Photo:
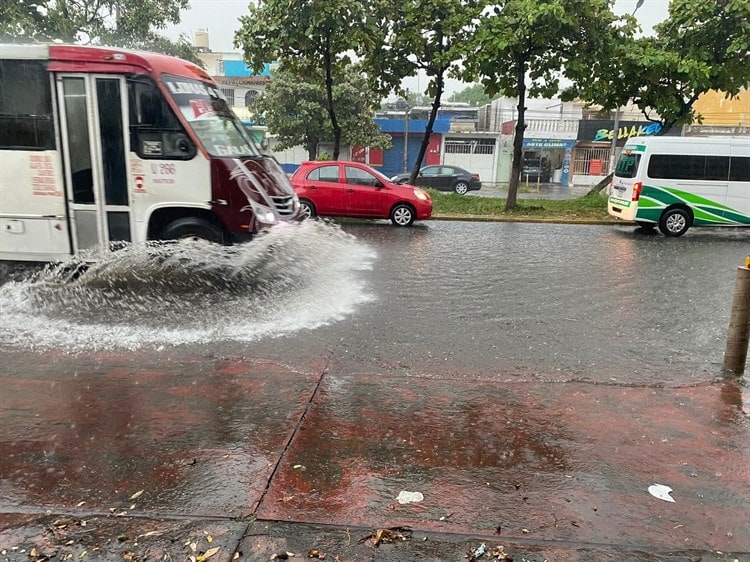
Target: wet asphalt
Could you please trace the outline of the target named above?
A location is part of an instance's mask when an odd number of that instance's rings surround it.
[[[113,288],[111,270],[50,304],[49,292],[3,285],[5,312],[34,330],[2,324],[0,438],[0,560],[267,560],[287,556],[350,560],[467,560],[484,544],[487,559],[542,560],[750,560],[750,402],[745,377],[722,376],[720,368],[735,271],[748,251],[744,231],[693,231],[678,240],[636,233],[632,227],[431,222],[401,230],[384,223],[343,223],[344,241],[311,233],[286,276],[269,276],[267,267],[243,310],[239,299],[221,313],[247,317],[233,330],[213,331],[215,300],[198,291],[153,295]],[[90,314],[59,317],[60,303],[82,298]],[[654,483],[671,487],[673,503],[648,494]],[[115,316],[146,302],[160,313]],[[325,253],[328,268],[302,258],[317,250]],[[353,247],[344,264],[336,261],[335,250]],[[399,503],[401,492],[419,493],[417,502]],[[115,329],[126,348],[102,336]],[[26,273],[5,275],[23,285]],[[109,309],[102,295],[121,300]],[[290,247],[275,245],[271,257]]]

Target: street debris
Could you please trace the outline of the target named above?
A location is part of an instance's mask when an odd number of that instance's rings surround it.
[[[501,545],[495,546],[490,552],[487,548],[486,544],[483,543],[478,547],[470,549],[466,556],[469,562],[476,562],[481,559],[500,560],[502,561],[513,562],[513,557],[505,551],[504,546]]]
[[[374,531],[359,541],[361,543],[371,539],[374,546],[377,547],[383,543],[392,543],[400,540],[405,541],[410,539],[412,535],[412,529],[408,527],[394,527],[390,528],[382,528]]]
[[[669,486],[658,484],[654,484],[648,487],[648,491],[651,495],[661,500],[674,503],[676,501],[669,495],[673,490]]]
[[[276,553],[271,556],[269,560],[271,561],[278,560],[284,560],[295,557],[294,553],[287,551],[282,552]]]
[[[398,503],[403,505],[416,502],[420,502],[424,500],[424,495],[420,492],[411,492],[402,490],[399,494],[396,499]]]
[[[310,549],[307,554],[308,558],[324,559],[327,557],[327,553],[321,552],[315,549]]]
[[[144,490],[143,489],[138,491],[131,496],[130,496],[129,500],[134,500],[140,497],[144,492]]]
[[[495,547],[491,553],[491,557],[496,560],[500,560],[504,561],[513,562],[512,556],[505,551],[503,545],[498,545],[500,546]]]
[[[486,551],[486,547],[485,543],[481,543],[479,547],[471,550],[468,556],[469,560],[473,562],[474,561],[480,558],[484,555]]]
[[[220,549],[220,547],[215,547],[210,549],[203,554],[196,557],[196,562],[204,562],[211,557],[218,553]]]

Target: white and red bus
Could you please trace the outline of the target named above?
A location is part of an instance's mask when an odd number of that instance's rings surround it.
[[[299,218],[299,203],[293,189],[277,162],[259,151],[209,75],[195,64],[173,57],[108,48],[54,45],[0,45],[0,260],[59,261],[85,250],[126,242],[197,237],[224,244],[247,239],[265,227]]]

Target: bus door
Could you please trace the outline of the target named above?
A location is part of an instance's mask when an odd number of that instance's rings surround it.
[[[127,164],[126,156],[129,149],[128,127],[126,121],[128,114],[125,81],[123,77],[109,75],[57,74],[57,86],[69,218],[74,252],[98,247],[110,248],[112,242],[130,242],[132,229],[129,202]]]

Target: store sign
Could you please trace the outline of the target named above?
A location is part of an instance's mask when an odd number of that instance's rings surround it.
[[[570,148],[575,145],[575,140],[559,139],[545,139],[525,138],[523,144],[523,148],[530,149],[555,149]]]
[[[613,121],[609,120],[582,120],[579,125],[578,140],[592,142],[611,142],[615,134]],[[641,122],[629,121],[620,123],[617,130],[617,140],[623,142],[631,138],[646,136],[654,136],[660,133],[662,127],[662,123],[647,123]]]
[[[628,139],[633,137],[648,136],[652,136],[657,135],[662,128],[661,123],[653,123],[648,125],[641,125],[637,127],[634,125],[630,127],[619,127],[617,138],[619,139]],[[593,141],[601,141],[612,140],[614,133],[614,129],[599,129],[596,133]]]

